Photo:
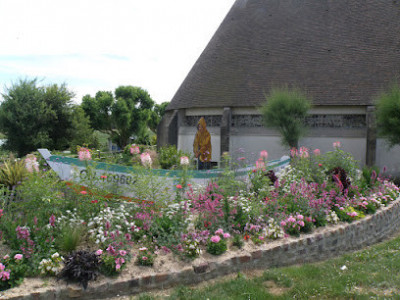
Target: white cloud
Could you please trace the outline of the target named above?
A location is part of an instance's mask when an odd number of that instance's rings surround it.
[[[232,5],[235,0],[175,0],[171,1],[157,0],[0,0],[0,23],[2,43],[0,50],[0,71],[7,69],[11,81],[18,77],[32,76],[44,77],[48,80],[58,80],[65,81],[69,87],[77,92],[79,102],[82,95],[99,90],[113,90],[120,85],[134,85],[146,88],[156,102],[170,101],[172,97]],[[10,59],[10,57],[21,57],[26,59]]]

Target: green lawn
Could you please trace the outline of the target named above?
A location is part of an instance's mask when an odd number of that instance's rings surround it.
[[[234,279],[223,280],[200,287],[188,287],[182,286],[169,291],[169,296],[155,296],[151,294],[141,294],[134,299],[213,299],[217,300],[240,299],[400,299],[400,236],[391,240],[359,251],[322,262],[267,270],[260,276],[247,276],[240,273],[236,275]]]

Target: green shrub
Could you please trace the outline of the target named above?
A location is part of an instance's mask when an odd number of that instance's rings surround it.
[[[168,146],[162,147],[159,150],[159,163],[162,169],[174,169],[179,168],[180,164],[180,159],[182,156],[186,156],[190,157],[191,156],[181,150],[177,150],[176,146],[172,145]]]
[[[10,159],[6,161],[5,161],[3,165],[0,167],[0,184],[2,184],[6,186],[10,189],[17,186],[18,185],[27,177],[28,173],[23,160],[13,161]]]

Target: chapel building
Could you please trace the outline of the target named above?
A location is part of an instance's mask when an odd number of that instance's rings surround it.
[[[254,161],[261,150],[268,150],[269,159],[277,159],[290,152],[281,145],[279,132],[264,127],[259,110],[270,90],[279,87],[298,88],[307,94],[314,104],[306,120],[308,134],[298,144],[313,149],[319,148],[322,152],[331,151],[333,141],[340,141],[344,150],[352,153],[361,164],[385,166],[393,173],[400,172],[400,147],[388,148],[385,140],[377,137],[374,114],[376,98],[394,83],[400,83],[400,0],[383,1],[379,0],[237,0],[175,94],[158,129],[158,146],[174,144],[181,150],[191,151],[198,121],[202,116],[206,119],[207,127],[211,134],[213,151],[212,160],[219,163],[222,152],[228,151],[233,156],[244,156]]]

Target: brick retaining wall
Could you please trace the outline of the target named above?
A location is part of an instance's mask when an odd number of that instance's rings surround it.
[[[23,295],[16,297],[2,298],[7,295],[0,296],[0,299],[69,299],[73,298],[86,299],[96,299],[110,297],[118,295],[129,295],[153,289],[162,289],[182,284],[191,284],[248,269],[264,269],[302,263],[315,262],[336,256],[351,251],[361,249],[366,246],[379,242],[389,237],[399,229],[400,223],[400,197],[387,207],[381,209],[374,214],[349,224],[345,223],[315,231],[311,234],[303,235],[298,238],[281,239],[279,243],[262,244],[258,250],[237,256],[233,256],[217,261],[210,260],[176,272],[150,275],[127,279],[109,279],[102,283],[91,283],[86,291],[79,286],[75,285],[64,286],[57,289],[53,288],[42,292],[32,292],[28,295]]]

